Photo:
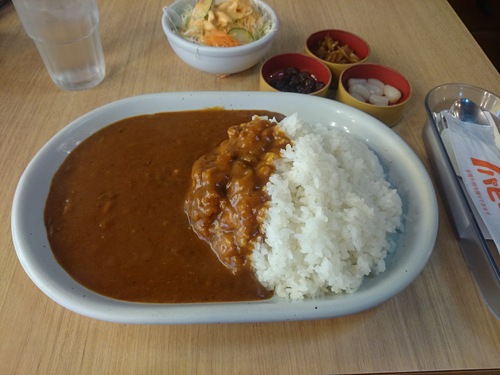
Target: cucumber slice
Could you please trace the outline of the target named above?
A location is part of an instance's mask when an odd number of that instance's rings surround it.
[[[214,2],[214,0],[199,0],[197,4],[195,6],[192,13],[191,18],[193,20],[198,20],[207,17],[208,13],[210,10]]]
[[[252,34],[247,30],[243,28],[232,28],[226,33],[231,36],[235,39],[242,44],[247,44],[254,41],[254,38]]]

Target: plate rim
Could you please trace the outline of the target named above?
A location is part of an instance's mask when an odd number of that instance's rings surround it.
[[[11,219],[11,228],[15,251],[24,270],[39,289],[55,302],[76,313],[100,320],[122,323],[161,324],[263,322],[331,318],[360,312],[376,306],[395,296],[415,280],[427,263],[432,253],[437,235],[438,216],[436,195],[429,174],[416,154],[402,138],[381,122],[358,110],[330,99],[307,96],[301,94],[229,91],[202,91],[198,92],[176,92],[147,94],[129,97],[108,103],[82,115],[59,130],[34,156],[21,176],[14,195]],[[242,109],[238,102],[257,98],[264,103],[282,102],[295,103],[300,117],[300,106],[315,105],[322,107],[330,106],[328,110],[342,120],[340,124],[336,122],[324,125],[343,128],[348,132],[361,121],[366,121],[377,132],[391,140],[391,148],[398,147],[407,157],[406,164],[419,179],[418,188],[425,196],[429,210],[420,214],[426,233],[425,240],[416,245],[415,264],[398,273],[400,283],[391,285],[390,292],[380,290],[384,285],[377,284],[375,290],[380,294],[377,299],[372,295],[367,296],[361,290],[353,294],[299,301],[280,300],[275,297],[264,301],[179,304],[160,304],[119,301],[95,293],[83,287],[67,290],[50,279],[41,265],[34,264],[28,249],[30,234],[25,232],[23,221],[30,179],[39,172],[36,168],[46,153],[55,151],[54,147],[60,145],[60,140],[74,132],[78,135],[92,130],[88,135],[115,121],[107,122],[108,118],[124,118],[129,116],[117,115],[116,109],[126,109],[126,113],[133,112],[131,104],[137,105],[152,102],[147,108],[159,108],[156,101],[164,101],[171,111],[172,101],[176,106],[175,110],[185,110],[196,102],[199,109],[225,104],[225,109]],[[245,108],[256,109],[251,103]],[[69,151],[59,147],[62,154]],[[312,123],[317,121],[305,118]],[[278,111],[269,108],[257,108]],[[154,112],[166,111],[159,109]]]

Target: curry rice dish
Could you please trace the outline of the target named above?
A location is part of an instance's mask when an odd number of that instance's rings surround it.
[[[72,151],[54,176],[46,205],[45,220],[49,242],[57,260],[76,281],[96,292],[118,299],[142,302],[192,302],[256,300],[270,298],[273,294],[290,299],[312,298],[328,293],[355,293],[366,275],[384,271],[384,259],[390,249],[388,234],[397,231],[401,224],[401,199],[386,180],[377,157],[362,143],[339,131],[319,125],[310,125],[293,116],[284,119],[281,115],[264,111],[211,110],[163,113],[124,119],[101,130],[88,138]]]

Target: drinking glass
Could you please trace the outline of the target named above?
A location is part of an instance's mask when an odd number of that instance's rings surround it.
[[[105,77],[105,60],[99,30],[99,14],[96,0],[12,0],[26,32],[33,40],[52,79],[58,86],[66,90],[80,90],[93,87],[100,83]]]

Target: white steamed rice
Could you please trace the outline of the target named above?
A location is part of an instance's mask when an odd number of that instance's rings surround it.
[[[279,126],[294,143],[286,148],[276,163],[276,170],[266,187],[271,199],[262,230],[265,239],[255,244],[252,259],[253,266],[260,282],[279,296],[296,300],[331,293],[352,293],[357,291],[366,275],[379,273],[385,270],[385,258],[390,248],[388,234],[396,231],[401,226],[402,204],[398,194],[385,179],[383,169],[376,155],[364,144],[345,133],[327,126],[307,124],[294,115],[284,119]]]

